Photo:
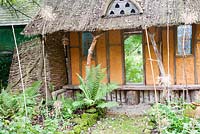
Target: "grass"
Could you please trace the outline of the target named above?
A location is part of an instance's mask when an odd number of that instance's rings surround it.
[[[146,124],[145,117],[141,116],[135,117],[129,117],[124,115],[121,115],[117,116],[109,116],[97,122],[97,124],[93,127],[91,129],[91,133],[94,134],[146,134],[150,133],[145,129],[147,125]]]

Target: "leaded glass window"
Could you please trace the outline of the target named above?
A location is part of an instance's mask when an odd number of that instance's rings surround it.
[[[93,40],[93,36],[91,32],[83,32],[82,35],[82,50],[83,56],[87,56],[88,54],[88,50],[90,47]]]
[[[181,25],[177,27],[177,46],[178,50],[177,51],[177,55],[183,55],[185,51],[186,56],[187,55],[193,54],[192,53],[192,25]]]
[[[129,0],[113,0],[113,1],[108,8],[107,12],[107,16],[111,17],[115,17],[125,15],[139,14],[139,9],[137,9],[137,7]]]

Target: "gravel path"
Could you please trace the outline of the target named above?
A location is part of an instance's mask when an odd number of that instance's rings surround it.
[[[128,105],[124,105],[108,109],[107,114],[110,115],[119,115],[124,114],[130,116],[140,116],[145,115],[145,114],[151,107],[151,105],[147,104],[140,104],[138,105],[131,105],[133,106]]]

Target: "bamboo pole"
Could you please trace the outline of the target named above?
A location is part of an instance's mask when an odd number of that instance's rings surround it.
[[[20,58],[19,53],[18,47],[17,44],[15,32],[14,26],[12,24],[12,29],[14,41],[15,46],[17,54],[18,61],[19,69],[20,76],[22,89],[23,91],[24,105],[26,117],[28,117],[28,115],[26,101],[25,87],[23,77],[22,71]],[[26,122],[26,119],[25,120]]]
[[[149,40],[148,35],[147,27],[145,24],[145,29],[147,44],[149,57],[151,70],[153,82],[154,93],[155,95],[156,109],[158,112],[158,97],[157,99],[158,95],[157,97],[157,91],[155,81],[154,71],[152,58],[151,53]],[[160,116],[159,113],[157,118],[159,121],[158,120],[159,124],[158,122],[159,130],[160,131],[161,130],[160,125]]]

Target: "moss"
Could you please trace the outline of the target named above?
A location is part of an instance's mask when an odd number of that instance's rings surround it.
[[[73,119],[69,121],[76,124],[80,124],[82,121],[82,119],[78,117],[77,118],[73,118]]]
[[[101,118],[105,117],[106,113],[106,110],[108,109],[104,108],[99,108],[97,109],[98,117]]]
[[[97,111],[97,109],[95,108],[91,108],[87,110],[86,109],[86,113],[96,113]]]
[[[73,129],[75,134],[80,134],[82,130],[82,127],[79,125],[75,126]]]
[[[72,129],[72,131],[67,132],[67,134],[75,134],[75,133]]]
[[[75,118],[70,121],[71,122],[75,123],[78,125],[74,126],[73,131],[69,132],[72,134],[74,133],[75,134],[80,134],[82,130],[83,131],[87,131],[87,129],[96,123],[98,118],[98,113],[83,113],[81,116],[81,118],[77,117],[79,118]]]
[[[81,118],[86,121],[87,121],[87,125],[90,126],[94,125],[96,122],[98,117],[98,113],[92,113],[94,114],[89,113],[85,113],[81,115]]]

